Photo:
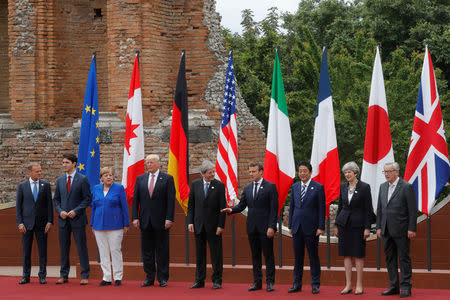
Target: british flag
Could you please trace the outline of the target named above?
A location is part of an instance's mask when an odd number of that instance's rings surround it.
[[[450,178],[450,166],[442,114],[434,71],[431,58],[426,46],[424,60],[413,127],[409,151],[404,178],[413,185],[418,203],[418,210],[425,214],[429,215],[437,197]]]
[[[216,178],[223,182],[226,188],[228,206],[233,206],[237,197],[237,132],[236,109],[236,98],[235,93],[236,83],[233,62],[232,52],[230,51],[224,91],[223,107],[222,114],[216,165]]]

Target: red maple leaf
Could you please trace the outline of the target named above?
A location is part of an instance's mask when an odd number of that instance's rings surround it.
[[[125,141],[125,147],[128,153],[129,156],[130,154],[129,148],[131,147],[130,144],[130,140],[134,138],[137,138],[137,136],[134,132],[134,131],[138,126],[139,128],[139,124],[132,124],[132,120],[130,118],[128,113],[126,116],[126,122]]]

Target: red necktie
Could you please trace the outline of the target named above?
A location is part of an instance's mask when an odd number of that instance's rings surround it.
[[[71,183],[71,177],[72,176],[68,175],[68,178],[66,186],[67,188],[67,193],[71,192],[70,191]]]
[[[149,192],[151,198],[153,193],[154,187],[154,174],[151,174],[151,180],[149,186]]]

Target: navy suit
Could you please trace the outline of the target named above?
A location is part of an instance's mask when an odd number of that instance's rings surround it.
[[[35,235],[39,253],[39,271],[38,275],[41,279],[46,277],[47,253],[47,238],[48,234],[44,233],[47,223],[53,224],[53,209],[50,184],[42,179],[38,181],[39,188],[36,203],[34,199],[29,179],[18,184],[16,203],[16,211],[17,225],[23,224],[26,229],[26,233],[22,235],[23,253],[23,277],[29,278],[31,269],[31,252],[33,240],[33,235]]]
[[[148,184],[149,180],[149,172],[138,176],[136,180],[132,208],[132,220],[139,219],[141,232],[141,242],[143,266],[148,280],[153,283],[155,277],[155,253],[156,257],[157,268],[156,275],[159,282],[167,281],[169,277],[169,229],[165,230],[165,220],[174,221],[175,188],[173,176],[160,171],[158,177],[155,181],[152,197],[150,197]]]
[[[254,182],[244,187],[239,204],[233,207],[231,214],[241,212],[248,206],[247,225],[247,230],[252,256],[254,282],[259,284],[262,280],[262,266],[261,251],[264,255],[266,264],[266,279],[267,283],[274,283],[275,279],[275,268],[273,248],[273,238],[268,239],[267,234],[268,227],[277,231],[278,201],[278,193],[275,184],[265,180],[264,179],[258,189],[258,193],[254,199],[253,194]]]
[[[208,242],[210,249],[212,267],[213,267],[212,281],[221,284],[222,282],[223,264],[222,235],[216,235],[217,227],[225,228],[225,214],[220,212],[220,210],[226,208],[226,196],[225,187],[223,183],[215,179],[210,182],[206,197],[204,193],[204,183],[203,179],[199,179],[192,182],[190,190],[187,215],[188,219],[188,224],[193,224],[194,226],[196,245],[196,282],[203,282],[206,277],[206,243]]]
[[[289,216],[289,227],[292,231],[294,252],[295,256],[294,275],[294,285],[301,286],[302,282],[304,259],[304,251],[305,245],[308,251],[310,262],[311,277],[312,279],[311,283],[312,287],[320,287],[320,263],[318,253],[318,248],[319,236],[316,236],[317,229],[324,230],[325,222],[325,194],[323,185],[311,179],[302,202],[300,198],[302,182],[298,182],[292,185]]]
[[[61,254],[61,264],[60,277],[67,278],[70,270],[70,263],[69,258],[71,239],[71,233],[73,233],[74,239],[77,247],[81,269],[81,278],[88,279],[90,271],[85,227],[87,223],[86,211],[86,207],[90,205],[92,196],[91,197],[90,185],[87,177],[79,173],[75,173],[71,185],[69,193],[66,188],[67,182],[67,175],[65,174],[57,179],[54,197],[55,209],[58,215],[59,239]],[[70,212],[71,210],[75,210],[76,216],[72,219],[70,218],[62,219],[60,215],[62,211]]]

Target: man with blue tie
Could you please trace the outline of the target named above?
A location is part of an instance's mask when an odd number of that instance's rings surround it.
[[[254,284],[248,288],[248,291],[254,291],[262,289],[262,264],[261,251],[264,254],[266,266],[266,274],[267,292],[274,292],[275,268],[273,246],[273,238],[277,228],[278,204],[278,194],[275,184],[263,179],[263,165],[259,163],[250,163],[248,172],[253,182],[244,187],[239,204],[231,208],[222,209],[222,211],[231,214],[238,213],[248,207],[247,224],[247,232],[252,255]]]
[[[47,246],[47,241],[48,233],[53,223],[53,208],[51,194],[51,188],[49,183],[41,179],[42,169],[40,163],[32,163],[28,165],[29,178],[18,185],[16,201],[16,215],[19,232],[22,232],[23,258],[23,277],[18,284],[25,284],[30,282],[31,260],[31,252],[33,240],[33,235],[35,235],[39,254],[39,271],[38,275],[40,284],[46,284]]]
[[[87,285],[90,272],[88,253],[85,228],[87,223],[86,211],[86,207],[90,205],[92,199],[88,178],[80,173],[76,172],[77,158],[74,154],[63,154],[62,166],[65,174],[57,179],[54,197],[55,209],[58,215],[59,240],[61,253],[61,262],[60,277],[55,284],[60,284],[67,283],[70,267],[69,255],[71,240],[71,234],[72,232],[77,248],[80,262],[81,272],[81,278],[80,285]]]
[[[304,249],[306,245],[308,251],[310,262],[312,294],[318,294],[320,285],[320,263],[318,253],[318,248],[319,236],[324,232],[325,220],[325,194],[323,185],[311,179],[312,167],[309,162],[303,161],[298,164],[298,174],[301,181],[292,185],[289,215],[289,228],[293,238],[293,243],[295,259],[294,268],[294,281],[293,285],[288,292],[293,293],[301,291],[302,287],[302,282],[304,259]]]

